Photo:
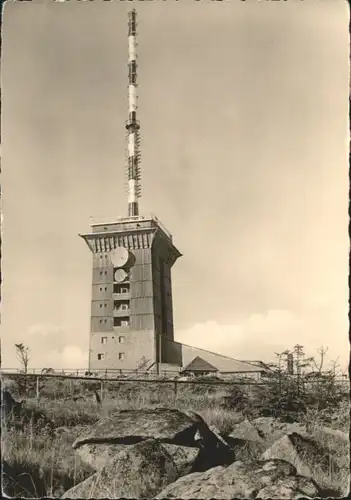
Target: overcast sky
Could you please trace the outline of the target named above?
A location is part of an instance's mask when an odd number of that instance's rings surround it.
[[[301,343],[312,356],[321,344],[329,346],[329,360],[339,356],[344,367],[348,360],[348,89],[349,67],[348,4],[342,0],[266,2],[153,1],[132,3],[138,10],[139,56],[139,117],[141,125],[143,195],[140,201],[141,213],[154,212],[174,235],[174,242],[183,255],[173,267],[173,297],[176,340],[242,359],[273,359],[274,353]],[[16,367],[14,342],[22,342],[32,347],[31,367],[83,368],[87,366],[91,286],[91,253],[77,233],[89,231],[89,216],[112,218],[128,213],[124,187],[125,141],[124,121],[127,117],[127,12],[132,2],[36,2],[7,2],[4,12],[2,70],[3,102],[2,174],[4,223],[2,333],[4,366]]]

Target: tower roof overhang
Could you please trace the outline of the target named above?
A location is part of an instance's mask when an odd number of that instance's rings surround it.
[[[78,234],[83,238],[92,252],[97,252],[95,244],[97,240],[102,241],[101,247],[108,251],[111,246],[120,246],[118,242],[111,245],[110,241],[111,237],[117,237],[117,239],[123,239],[126,243],[122,242],[121,246],[125,246],[132,250],[139,247],[139,238],[138,238],[136,247],[133,239],[133,235],[145,235],[147,238],[147,247],[151,247],[155,243],[164,245],[167,249],[167,253],[171,266],[182,255],[173,243],[171,234],[159,220],[156,216],[152,215],[146,217],[141,216],[121,217],[112,222],[93,222],[90,224],[92,228],[92,232]]]

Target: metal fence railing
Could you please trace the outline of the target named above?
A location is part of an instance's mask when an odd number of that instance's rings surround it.
[[[148,378],[164,376],[174,377],[179,376],[180,372],[176,370],[159,370],[159,373],[155,370],[149,371],[141,369],[114,369],[96,370],[90,371],[86,368],[76,369],[58,369],[52,370],[50,369],[32,368],[27,370],[27,375],[41,375],[48,374],[59,377],[64,376],[73,376],[85,378],[90,378],[94,376],[109,378],[118,377],[144,376]],[[18,368],[0,368],[0,374],[24,374],[24,371]]]

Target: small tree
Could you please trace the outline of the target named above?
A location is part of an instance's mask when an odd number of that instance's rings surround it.
[[[22,343],[18,343],[20,344],[15,344],[17,358],[23,368],[24,376],[24,393],[26,396],[27,392],[27,378],[28,366],[30,358],[30,348]]]

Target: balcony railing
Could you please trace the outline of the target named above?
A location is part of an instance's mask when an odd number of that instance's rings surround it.
[[[93,217],[95,216],[90,217],[90,227],[99,226],[106,226],[118,223],[123,223],[143,221],[151,221],[155,222],[158,227],[166,234],[172,242],[172,235],[161,222],[152,212],[146,216],[140,216],[142,215],[128,217],[122,216],[117,217],[113,220],[108,222],[107,223],[106,218],[100,217]]]
[[[130,316],[130,308],[126,309],[122,309],[114,308],[113,312],[113,316],[116,317]]]

